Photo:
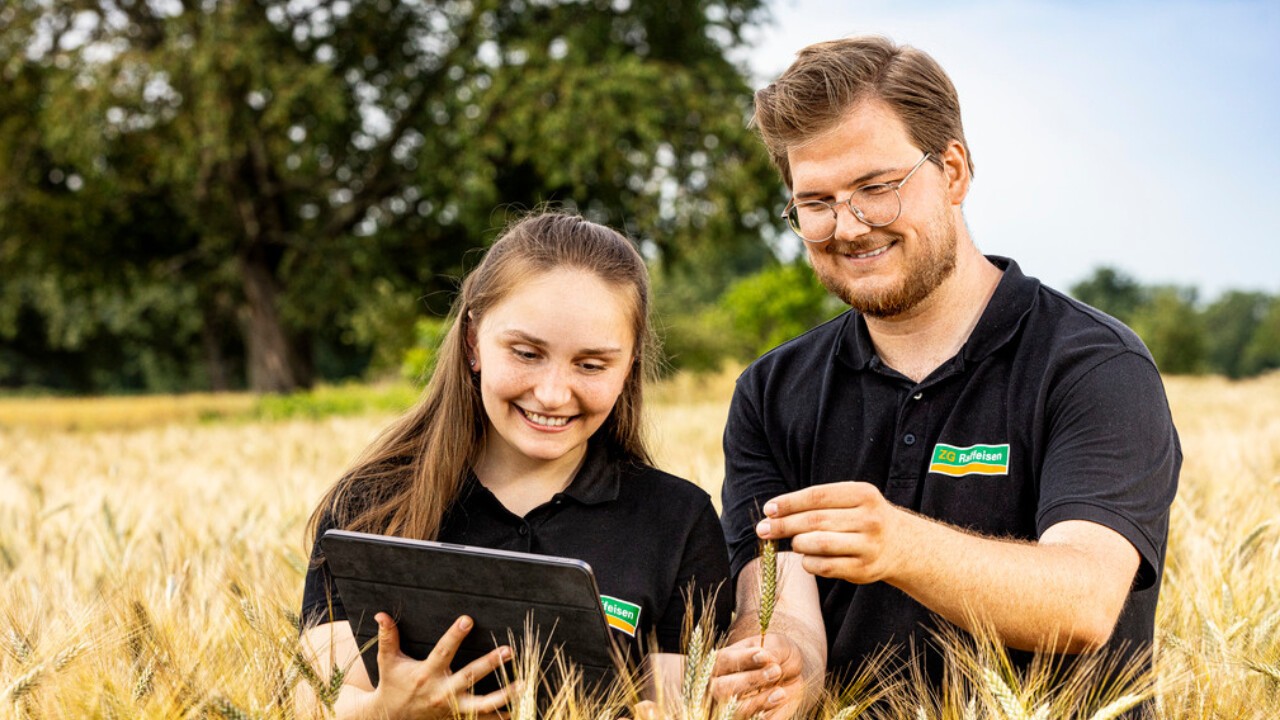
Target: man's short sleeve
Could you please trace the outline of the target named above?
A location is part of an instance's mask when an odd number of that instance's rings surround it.
[[[723,439],[726,472],[722,490],[722,522],[729,551],[731,575],[735,582],[739,573],[758,553],[759,540],[753,527],[762,517],[761,508],[769,499],[796,489],[786,479],[776,463],[759,410],[760,398],[749,371],[739,379],[732,399]],[[779,550],[790,550],[789,540],[779,541]]]
[[[1133,589],[1142,590],[1154,583],[1163,562],[1170,507],[1175,494],[1182,455],[1159,374],[1149,358],[1127,351],[1099,363],[1074,381],[1050,407],[1049,441],[1044,459],[1036,524],[1039,535],[1054,524],[1068,520],[1086,520],[1108,527],[1123,536],[1138,550],[1142,560]]]

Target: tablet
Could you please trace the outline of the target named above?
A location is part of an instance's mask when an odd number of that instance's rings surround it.
[[[530,617],[549,660],[558,649],[582,671],[584,681],[590,684],[611,679],[618,666],[601,599],[589,564],[579,560],[330,529],[321,538],[322,549],[340,595],[371,682],[378,684],[376,612],[386,612],[397,621],[402,653],[422,660],[460,615],[466,614],[476,622],[458,650],[451,668],[455,671],[500,645],[523,639],[526,619]]]

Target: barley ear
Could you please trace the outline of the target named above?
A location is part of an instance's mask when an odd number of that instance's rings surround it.
[[[777,549],[776,542],[772,540],[765,540],[762,544],[760,556],[761,560],[760,601],[758,614],[762,646],[771,621],[777,598]]]

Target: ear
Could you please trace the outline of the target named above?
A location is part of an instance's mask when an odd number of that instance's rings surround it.
[[[477,372],[479,368],[478,338],[476,332],[476,324],[474,320],[474,315],[469,311],[466,313],[464,326],[465,330],[464,336],[465,354],[466,360],[472,372]]]
[[[964,146],[960,142],[952,140],[940,158],[946,178],[947,193],[950,204],[957,206],[961,205],[967,196],[970,187],[971,177],[969,170],[967,153]]]

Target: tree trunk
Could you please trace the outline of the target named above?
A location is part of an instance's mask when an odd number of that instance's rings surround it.
[[[243,317],[247,378],[250,389],[256,392],[288,392],[311,386],[312,375],[308,370],[310,363],[301,360],[282,325],[277,307],[278,287],[262,254],[252,250],[238,259],[246,302]]]
[[[226,360],[220,345],[218,334],[212,314],[206,310],[204,321],[201,328],[201,337],[209,383],[209,389],[214,392],[224,392],[230,389],[230,384]]]

